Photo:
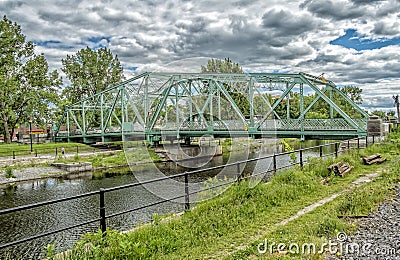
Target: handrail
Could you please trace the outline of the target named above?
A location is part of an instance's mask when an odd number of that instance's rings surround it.
[[[203,169],[194,170],[170,176],[166,176],[149,180],[142,181],[114,187],[102,189],[73,196],[24,205],[12,208],[0,210],[0,216],[8,214],[31,209],[63,202],[87,197],[96,195],[100,195],[100,217],[95,219],[94,219],[70,226],[40,234],[7,243],[0,245],[0,249],[2,249],[40,238],[51,235],[82,226],[97,222],[100,222],[100,226],[104,236],[106,233],[106,219],[136,211],[166,202],[173,201],[178,199],[185,198],[185,208],[187,211],[190,207],[190,196],[202,192],[237,182],[247,178],[253,177],[271,172],[275,173],[279,170],[298,164],[302,167],[304,163],[308,163],[308,161],[303,159],[302,155],[304,151],[319,149],[319,153],[320,159],[328,154],[324,155],[321,148],[334,145],[335,147],[335,152],[328,155],[333,155],[338,156],[339,143],[343,143],[343,141],[337,141],[339,142],[334,142],[280,153],[258,157],[258,158],[249,159]],[[148,204],[107,215],[105,213],[105,202],[104,197],[106,193],[114,191],[152,183],[179,177],[185,177],[185,192],[181,195],[176,196],[171,198],[165,199]],[[235,165],[238,166],[238,176],[233,180],[199,190],[189,192],[188,185],[188,176],[204,172],[210,171]],[[246,176],[242,176],[239,170],[239,165],[247,163],[261,160],[271,158],[273,159],[273,168],[263,172]],[[292,164],[279,167],[277,167],[276,158],[280,156],[288,155],[293,153],[299,153],[300,155],[299,161]],[[360,138],[347,139],[348,148],[350,149],[350,141],[353,141],[357,140],[357,148],[360,149]],[[368,137],[365,137],[366,147],[368,146]],[[374,137],[372,142],[375,142]]]

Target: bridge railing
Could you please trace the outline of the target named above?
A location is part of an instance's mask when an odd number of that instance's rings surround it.
[[[61,203],[83,199],[90,197],[97,196],[99,201],[98,214],[90,219],[82,222],[43,233],[39,233],[29,237],[9,242],[0,241],[0,254],[6,254],[5,249],[35,240],[61,233],[65,231],[93,224],[98,223],[103,235],[106,235],[107,227],[107,220],[125,214],[131,213],[167,202],[175,202],[183,199],[185,210],[189,210],[192,203],[189,198],[199,193],[220,188],[220,187],[235,183],[245,179],[268,174],[276,174],[278,171],[297,164],[301,167],[310,161],[305,157],[305,151],[318,151],[318,156],[322,158],[329,156],[333,156],[337,157],[340,152],[340,145],[345,146],[349,149],[354,148],[363,148],[361,141],[365,140],[365,148],[371,141],[368,137],[364,139],[357,138],[339,142],[334,142],[306,148],[274,154],[246,160],[209,168],[190,171],[182,173],[124,185],[120,186],[93,191],[74,196],[31,204],[0,210],[0,218],[5,215],[10,214],[33,214],[30,210]],[[131,208],[118,212],[107,214],[107,207],[105,198],[109,192],[137,187],[148,184],[165,181],[171,179],[184,179],[184,187],[182,193],[168,199],[164,199],[137,207]],[[225,168],[230,167],[236,170],[236,178],[203,189],[191,191],[189,189],[189,177],[198,174]],[[255,174],[244,176],[241,171],[241,165],[270,158],[272,167]],[[278,158],[282,156],[286,157],[292,153],[296,154],[298,159],[294,162],[289,164],[283,165],[278,165]],[[325,153],[327,147],[334,147],[333,152]],[[11,227],[3,226],[0,228],[13,228]],[[373,137],[372,142],[376,142]],[[70,213],[75,215],[75,212]]]
[[[318,130],[357,130],[344,119],[340,118],[335,118],[333,119],[282,119],[266,120],[262,123],[260,128],[263,130],[295,130],[299,131],[302,129],[311,131]],[[366,129],[366,119],[355,119],[354,122],[363,129]]]
[[[260,131],[273,131],[277,130],[286,131],[326,131],[326,130],[333,131],[353,131],[357,130],[344,119],[340,118],[336,118],[334,119],[272,119],[263,121],[260,127]],[[178,125],[174,122],[171,122],[156,124],[153,130],[166,131],[175,131],[179,130],[196,131],[206,131],[209,125],[214,131],[242,131],[247,129],[246,126],[250,124],[247,120],[245,123],[240,120],[226,120],[220,121],[216,120],[212,122],[204,122],[195,120],[191,121],[187,120]],[[136,124],[132,124],[131,129],[124,129],[125,132],[131,132],[137,130],[136,132],[144,132],[144,126]],[[362,129],[366,129],[368,120],[361,118],[352,120]],[[123,128],[119,127],[112,127],[105,130],[104,134],[121,133]],[[101,129],[93,127],[93,128],[88,129],[86,135],[90,136],[91,135],[102,134]],[[69,132],[69,137],[81,136],[82,132],[78,129],[74,129]],[[59,131],[57,137],[67,137],[68,135],[67,131]],[[257,126],[257,119],[255,123]]]

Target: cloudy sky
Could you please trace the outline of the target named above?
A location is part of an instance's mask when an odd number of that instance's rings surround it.
[[[246,72],[305,72],[317,75],[323,74],[338,85],[350,84],[360,86],[363,90],[364,107],[370,110],[394,110],[392,96],[400,93],[400,0],[307,0],[303,1],[287,0],[238,0],[234,1],[214,0],[195,1],[179,0],[118,1],[108,0],[87,1],[75,0],[25,0],[0,0],[0,11],[11,20],[20,24],[26,37],[37,45],[37,52],[44,53],[53,69],[61,69],[61,59],[88,46],[95,49],[105,46],[119,57],[128,78],[135,73],[160,69],[181,60],[197,60],[196,57],[230,58],[241,65]]]

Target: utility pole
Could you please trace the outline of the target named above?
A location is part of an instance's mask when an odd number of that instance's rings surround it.
[[[396,105],[397,111],[397,122],[400,123],[400,117],[399,102],[399,95],[395,96],[393,96],[394,102],[395,107]]]
[[[29,129],[30,143],[30,149],[31,153],[33,152],[32,139],[32,119],[30,119],[29,122]]]

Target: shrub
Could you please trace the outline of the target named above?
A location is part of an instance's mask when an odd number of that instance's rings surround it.
[[[5,177],[8,178],[16,178],[16,177],[13,172],[13,168],[11,166],[7,166],[5,169]]]

